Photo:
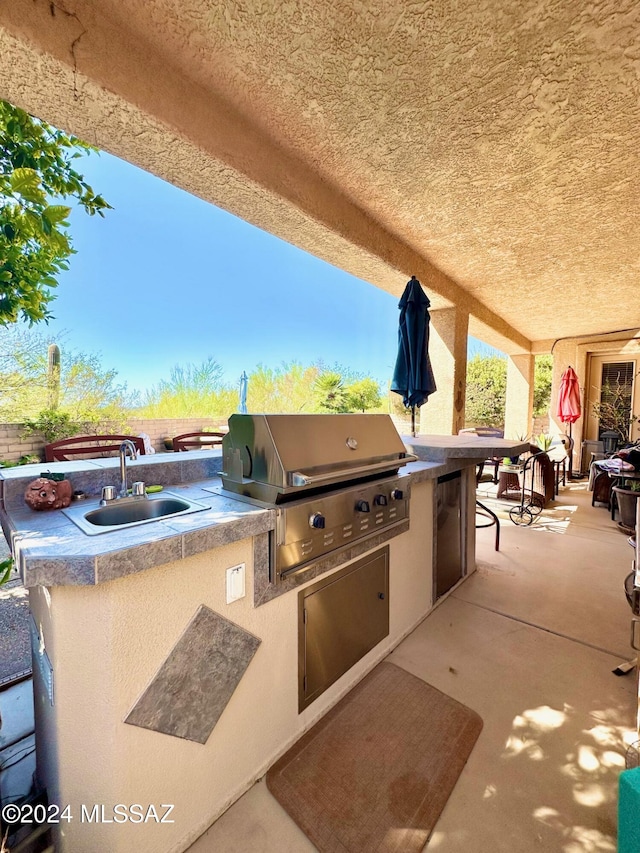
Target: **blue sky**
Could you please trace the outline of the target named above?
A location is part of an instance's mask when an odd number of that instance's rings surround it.
[[[330,365],[337,363],[387,383],[392,373],[396,355],[398,314],[397,298],[332,266],[167,183],[104,152],[76,162],[87,181],[115,208],[102,218],[74,210],[70,227],[76,254],[70,260],[70,270],[60,276],[48,331],[54,335],[65,332],[63,347],[100,354],[104,369],[115,369],[131,390],[148,387],[167,377],[174,364],[199,363],[211,356],[223,367],[225,382],[235,384],[244,369],[249,373],[260,363],[272,368],[295,359],[305,365],[321,360]]]

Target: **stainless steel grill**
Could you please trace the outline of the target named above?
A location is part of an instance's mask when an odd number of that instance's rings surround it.
[[[276,528],[271,543],[271,580],[276,583],[291,574],[303,570],[327,554],[346,548],[352,543],[398,525],[408,517],[409,497],[406,477],[398,474],[400,468],[417,457],[408,454],[390,418],[385,415],[238,415],[229,418],[229,432],[223,439],[223,488],[237,498],[275,508],[277,512]]]

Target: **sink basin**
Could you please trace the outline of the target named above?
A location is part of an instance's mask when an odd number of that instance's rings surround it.
[[[88,509],[86,504],[73,506],[62,511],[82,530],[89,535],[94,535],[159,520],[167,519],[207,509],[205,505],[166,492],[161,495],[138,499],[119,499],[112,503]]]
[[[117,501],[113,504],[100,507],[90,511],[84,515],[87,522],[100,526],[118,526],[174,515],[189,508],[189,503],[183,499],[164,496],[160,499],[152,500],[145,499],[127,503]]]

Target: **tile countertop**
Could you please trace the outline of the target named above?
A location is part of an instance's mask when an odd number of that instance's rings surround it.
[[[232,542],[269,531],[275,525],[275,512],[215,494],[207,490],[222,484],[218,477],[199,482],[172,486],[166,492],[206,505],[206,509],[94,535],[86,535],[60,510],[34,512],[25,507],[11,511],[8,515],[12,529],[13,549],[25,586],[70,584],[79,585],[100,583],[210,550]],[[96,498],[85,502],[89,511],[96,503]]]
[[[24,504],[24,493],[28,484],[43,473],[65,473],[75,490],[85,490],[87,511],[96,505],[103,486],[117,484],[119,479],[119,460],[115,458],[37,464],[0,470],[0,485],[2,492],[0,519],[6,538],[10,543],[25,585],[92,585],[206,551],[272,529],[275,522],[275,513],[271,510],[253,506],[204,490],[222,484],[218,476],[222,460],[220,450],[197,450],[176,454],[158,454],[127,461],[128,484],[140,479],[150,485],[162,485],[167,491],[205,505],[207,509],[191,514],[168,518],[90,536],[85,534],[60,510],[34,512]]]
[[[436,435],[401,436],[403,442],[409,451],[422,460],[435,461],[443,461],[454,459],[482,460],[496,456],[512,456],[529,451],[530,442],[481,436],[467,433],[461,435],[454,436]]]
[[[111,458],[84,461],[45,463],[0,470],[1,505],[0,522],[18,563],[25,586],[93,585],[207,551],[241,539],[267,532],[275,527],[275,511],[236,500],[210,490],[220,488],[221,454],[220,450],[197,450],[176,454],[158,454],[127,461],[128,484],[136,480],[163,486],[167,491],[205,505],[205,510],[90,536],[82,532],[61,510],[34,512],[24,505],[24,494],[27,484],[44,472],[65,473],[75,489],[83,489],[91,500],[86,501],[88,511],[100,494],[102,486],[117,483],[119,460]],[[469,464],[492,455],[527,449],[528,445],[497,439],[483,439],[476,437],[421,436],[402,438],[409,450],[421,459],[401,469],[416,484],[460,468],[461,461]]]

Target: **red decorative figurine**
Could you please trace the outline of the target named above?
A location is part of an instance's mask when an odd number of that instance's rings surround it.
[[[39,511],[46,510],[64,508],[70,506],[72,495],[72,486],[69,480],[54,481],[43,477],[40,477],[29,484],[25,493],[25,502],[31,509]]]

